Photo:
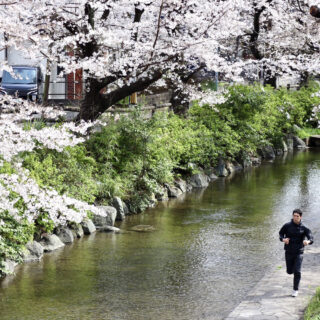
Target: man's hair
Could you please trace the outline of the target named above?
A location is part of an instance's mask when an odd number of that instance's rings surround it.
[[[302,214],[302,211],[299,209],[294,209],[292,214],[298,213],[300,216],[301,218]]]

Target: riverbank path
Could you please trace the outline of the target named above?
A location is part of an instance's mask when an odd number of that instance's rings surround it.
[[[284,262],[275,266],[272,271],[268,272],[255,287],[251,290],[247,296],[229,315],[225,320],[242,320],[246,319],[255,320],[302,320],[306,308],[310,300],[315,293],[316,288],[320,286],[320,247],[318,234],[314,234],[315,240],[315,244],[305,248],[303,265],[302,266],[302,277],[299,292],[299,296],[295,298],[291,297],[293,281],[293,275],[286,274],[286,270]],[[283,260],[284,261],[284,253]]]

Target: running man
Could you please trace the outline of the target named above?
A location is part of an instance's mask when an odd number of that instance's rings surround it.
[[[283,225],[283,226],[279,232],[280,240],[282,242],[284,242],[285,256],[287,271],[288,274],[294,274],[293,286],[293,290],[292,294],[293,298],[298,296],[299,285],[301,277],[301,269],[303,258],[304,247],[313,243],[313,237],[311,232],[308,228],[303,225],[301,221],[302,215],[302,211],[299,209],[294,209],[293,212],[291,221]]]

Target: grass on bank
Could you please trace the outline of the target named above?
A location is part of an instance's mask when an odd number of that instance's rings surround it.
[[[315,295],[311,300],[305,312],[304,319],[305,320],[320,320],[320,288],[318,288]]]
[[[303,128],[297,132],[298,136],[302,139],[308,138],[309,137],[313,135],[320,135],[320,128],[311,128],[305,127],[307,128]]]

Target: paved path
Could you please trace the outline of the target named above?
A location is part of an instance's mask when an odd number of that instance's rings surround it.
[[[320,286],[320,244],[316,245],[312,245],[306,248],[304,255],[304,259],[302,269],[302,279],[300,285],[299,296],[295,298],[291,297],[293,281],[293,275],[287,275],[285,271],[285,263],[278,265],[260,281],[240,304],[225,320],[239,320],[243,319],[260,320],[299,320],[303,319],[304,311],[315,292],[316,287]]]

